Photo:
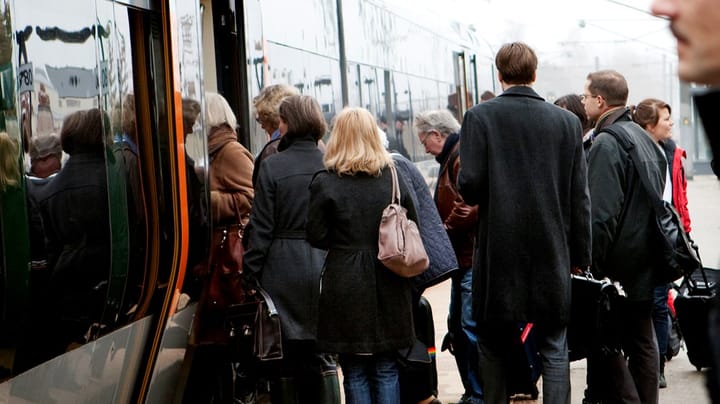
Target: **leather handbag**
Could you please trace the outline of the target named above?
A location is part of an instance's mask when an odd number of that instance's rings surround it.
[[[390,168],[392,179],[392,194],[391,203],[384,209],[379,228],[378,247],[379,251],[377,257],[386,267],[399,276],[408,278],[416,276],[424,272],[429,267],[429,259],[426,252],[416,223],[407,218],[407,210],[400,203],[400,196],[398,178],[395,167],[391,163]]]
[[[210,280],[207,303],[210,309],[223,310],[232,304],[240,303],[244,300],[245,294],[241,279],[244,248],[242,242],[244,227],[241,223],[216,229],[213,235],[210,259]]]
[[[617,307],[625,296],[624,292],[620,286],[606,278],[599,280],[594,278],[590,272],[587,271],[579,275],[571,274],[571,316],[567,331],[569,355],[571,361],[583,359],[593,347],[599,347],[603,350],[610,352],[616,352],[620,351],[621,333],[621,326]]]
[[[228,307],[226,318],[226,324],[234,354],[238,360],[253,358],[263,361],[283,359],[282,329],[278,312],[269,294],[258,285],[247,291],[245,302]]]

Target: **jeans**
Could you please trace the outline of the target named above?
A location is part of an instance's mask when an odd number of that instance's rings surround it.
[[[664,364],[668,345],[670,321],[669,320],[669,308],[667,302],[669,287],[668,283],[664,285],[658,286],[654,289],[654,303],[652,311],[652,320],[657,340],[660,362],[662,364]]]
[[[477,326],[472,314],[472,268],[459,269],[457,274],[452,278],[448,325],[449,332],[453,334],[453,343],[454,355],[459,374],[467,396],[478,399],[483,397],[479,374],[479,349],[477,345]]]
[[[507,383],[508,377],[517,377],[516,373],[507,365],[511,363],[510,352],[517,349],[512,344],[519,344],[520,333],[516,323],[498,322],[484,322],[479,325],[478,332],[480,351],[480,373],[483,384],[484,394],[484,402],[488,404],[504,404],[509,402]],[[543,395],[543,402],[557,404],[570,404],[570,373],[567,342],[567,330],[565,326],[550,327],[535,323],[533,330],[542,361]]]
[[[339,361],[344,377],[343,383],[346,404],[396,404],[400,402],[399,375],[395,357],[392,353],[382,354],[362,355],[344,354],[339,357]]]

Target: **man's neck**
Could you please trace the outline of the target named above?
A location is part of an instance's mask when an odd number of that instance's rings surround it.
[[[502,86],[503,91],[505,91],[513,87],[532,87],[532,84],[534,83],[520,84],[513,84],[501,83],[501,88]]]

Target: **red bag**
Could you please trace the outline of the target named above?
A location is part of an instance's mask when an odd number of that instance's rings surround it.
[[[210,259],[210,283],[208,292],[207,307],[216,310],[224,310],[230,305],[244,302],[245,294],[241,279],[244,249],[242,242],[244,226],[239,224],[219,228],[214,231]]]

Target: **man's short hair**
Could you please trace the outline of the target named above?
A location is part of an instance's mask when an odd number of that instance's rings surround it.
[[[503,45],[496,54],[495,63],[499,73],[500,73],[504,82],[508,84],[519,85],[531,84],[535,79],[535,73],[537,69],[538,61],[536,54],[529,46],[521,42],[514,42]]]
[[[453,115],[449,110],[433,110],[420,113],[415,116],[414,125],[418,133],[434,130],[438,131],[441,135],[445,136],[460,131],[460,125]]]
[[[627,102],[629,92],[627,82],[623,75],[614,70],[603,70],[589,73],[587,77],[589,81],[588,88],[592,96],[602,96],[608,106],[625,106]]]

